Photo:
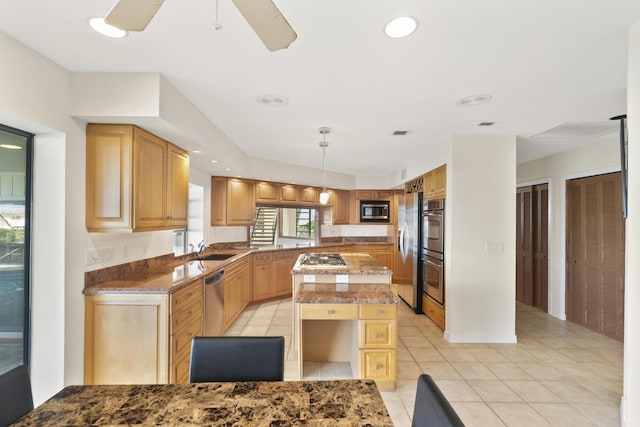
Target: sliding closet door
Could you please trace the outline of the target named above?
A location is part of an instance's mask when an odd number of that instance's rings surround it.
[[[623,340],[624,286],[624,223],[621,206],[621,183],[620,172],[567,181],[567,240],[566,313],[569,320],[619,340]]]

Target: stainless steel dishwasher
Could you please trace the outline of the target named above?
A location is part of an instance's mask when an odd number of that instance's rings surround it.
[[[203,336],[222,336],[224,333],[224,271],[222,270],[204,278],[204,308],[203,331]]]

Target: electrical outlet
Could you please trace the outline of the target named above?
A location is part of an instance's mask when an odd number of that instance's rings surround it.
[[[308,283],[315,283],[315,275],[311,274],[306,274],[304,275],[303,276],[303,282]]]
[[[348,283],[349,281],[349,275],[347,274],[337,274],[336,277],[336,282],[339,283]]]

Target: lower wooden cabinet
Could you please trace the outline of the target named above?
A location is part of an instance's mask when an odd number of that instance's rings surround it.
[[[284,251],[257,253],[253,254],[253,301],[258,301],[265,300],[277,297],[288,296],[292,294],[291,279],[291,271],[300,253],[299,251],[292,250]]]
[[[250,257],[247,256],[235,262],[225,269],[224,286],[224,329],[228,328],[237,318],[252,299],[251,284],[252,286],[251,266]]]
[[[422,303],[423,311],[427,317],[434,321],[441,329],[445,330],[445,312],[444,307],[437,303],[429,297],[422,295]]]
[[[379,244],[356,245],[356,251],[370,254],[373,257],[380,263],[390,269],[393,269],[394,263],[394,255],[393,244],[382,243]]]
[[[85,384],[154,384],[186,382],[188,378],[191,338],[202,333],[202,280],[194,280],[174,294],[113,294],[91,295],[85,297],[85,337],[84,380]]]

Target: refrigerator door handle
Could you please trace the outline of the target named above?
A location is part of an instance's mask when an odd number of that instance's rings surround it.
[[[405,221],[402,226],[399,239],[400,252],[402,256],[403,262],[406,262],[408,253],[407,248],[406,240],[407,238],[407,225]]]

